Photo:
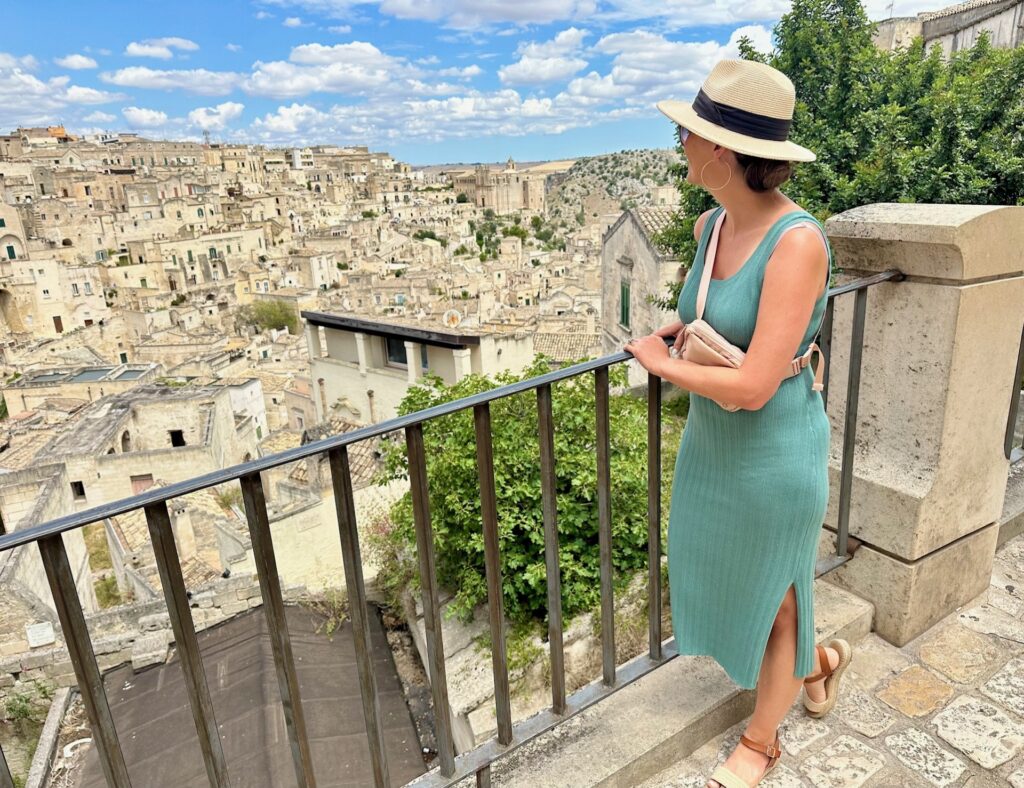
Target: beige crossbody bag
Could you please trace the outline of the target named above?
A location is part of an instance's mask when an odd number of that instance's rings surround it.
[[[699,364],[740,368],[746,353],[724,338],[708,323],[702,319],[713,269],[720,228],[726,215],[723,209],[717,218],[705,255],[705,260],[696,303],[696,319],[683,327],[684,338],[679,358]],[[797,375],[810,363],[813,353],[818,353],[819,357],[812,386],[813,390],[820,392],[823,388],[824,356],[818,345],[812,342],[805,352],[793,360],[785,378]],[[828,256],[828,246],[819,226],[808,220],[790,225],[779,236],[790,228],[807,225],[819,231]],[[726,411],[738,411],[740,406],[713,400]]]

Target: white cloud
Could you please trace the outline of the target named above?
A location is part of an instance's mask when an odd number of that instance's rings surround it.
[[[201,95],[225,95],[233,91],[244,80],[244,75],[232,72],[215,72],[203,69],[183,70],[157,70],[146,67],[128,67],[112,72],[100,73],[100,79],[105,82],[123,87],[158,89],[171,90],[178,89]]]
[[[303,23],[300,17],[288,17],[282,22],[283,26],[293,28],[301,27]]]
[[[228,51],[237,52],[242,50],[242,46],[238,44],[233,43],[229,43],[224,46]]]
[[[331,26],[328,28],[329,32],[342,35],[350,33],[352,29],[350,25],[338,25],[334,26]]]
[[[265,11],[259,11],[254,15],[257,20],[264,20],[268,19],[273,18],[274,15],[269,13]]]
[[[231,121],[241,116],[244,109],[244,104],[233,102],[226,102],[213,107],[202,107],[192,110],[188,115],[189,122],[204,130],[223,131]]]
[[[12,69],[17,68],[27,70],[34,70],[38,68],[38,61],[32,55],[18,57],[8,53],[0,52],[0,68],[7,68]]]
[[[155,110],[130,106],[122,109],[122,114],[128,122],[131,127],[152,128],[163,126],[167,123],[168,117],[166,113]]]
[[[424,73],[404,59],[387,55],[372,44],[358,41],[330,46],[317,43],[300,45],[291,50],[289,61],[258,62],[254,64],[254,71],[244,83],[244,89],[251,94],[279,98],[294,98],[318,92],[364,95],[370,92],[405,92],[413,94],[418,90],[430,91],[439,88],[416,81]]]
[[[443,77],[453,77],[463,79],[469,79],[480,75],[484,72],[478,65],[474,64],[469,66],[461,68],[456,67],[443,69],[434,73]]]
[[[513,2],[501,0],[263,0],[267,3],[279,6],[303,8],[315,14],[343,18],[357,5],[376,4],[382,14],[400,18],[433,21],[455,28],[472,29],[487,25],[504,23],[527,24],[543,24],[584,18],[595,13],[598,7],[597,0],[520,0]]]
[[[116,116],[111,114],[100,111],[95,111],[84,117],[83,120],[87,122],[100,123],[109,123],[116,120]]]
[[[123,99],[125,95],[118,93],[112,93],[95,89],[90,87],[72,85],[67,88],[65,95],[68,102],[76,104],[100,104]]]
[[[55,63],[59,66],[74,70],[93,69],[98,67],[97,61],[90,57],[79,54],[70,54],[64,57],[55,59]]]
[[[590,35],[588,30],[571,27],[560,32],[552,39],[546,42],[529,42],[518,47],[517,53],[524,56],[539,58],[563,56],[577,52],[582,46],[584,39]]]
[[[523,57],[516,63],[500,68],[498,72],[500,80],[503,84],[514,85],[523,85],[538,84],[565,80],[577,73],[587,66],[587,61],[579,58],[573,58],[553,57],[545,58]]]
[[[273,113],[268,113],[264,118],[255,120],[252,125],[255,130],[265,138],[279,139],[297,134],[301,128],[309,133],[329,120],[329,116],[308,105],[294,103],[289,106],[281,106]]]
[[[63,75],[43,80],[29,72],[39,64],[32,56],[16,56],[0,51],[0,104],[4,116],[3,123],[11,125],[44,125],[57,122],[67,117],[68,108],[75,105],[103,103],[123,97],[119,95],[72,84],[69,76]]]
[[[563,81],[573,76],[587,66],[587,61],[578,56],[585,38],[589,35],[588,31],[572,27],[558,33],[554,38],[546,42],[532,42],[521,44],[517,50],[521,60],[499,69],[499,78],[503,84],[514,85],[528,85]]]
[[[174,53],[171,51],[175,49],[182,51],[194,51],[199,49],[199,45],[188,39],[177,37],[165,37],[154,39],[150,39],[140,42],[130,42],[123,53],[128,56],[141,57],[150,57],[160,59],[171,59]]]

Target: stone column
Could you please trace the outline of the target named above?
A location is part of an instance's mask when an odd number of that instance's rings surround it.
[[[851,559],[826,577],[875,604],[875,631],[899,647],[988,588],[1008,470],[1002,447],[1024,311],[1024,280],[1021,251],[1024,247],[1024,207],[885,203],[858,207],[828,219],[827,229],[841,273],[838,284],[895,267],[907,275],[905,281],[872,286],[868,293],[850,511],[850,534],[856,547]],[[854,295],[836,299],[828,403],[832,432],[829,507],[825,526],[836,528]]]
[[[407,363],[407,378],[410,385],[415,384],[417,380],[421,377],[421,360],[420,356],[421,352],[419,343],[408,341],[404,341]]]
[[[320,340],[319,331],[319,327],[306,321],[304,329],[306,342],[310,361],[323,357]]]
[[[453,350],[454,363],[455,367],[455,383],[468,375],[472,373],[471,356],[471,349],[467,347]]]
[[[367,350],[365,341],[366,335],[360,332],[355,332],[354,335],[356,344],[359,370],[360,374],[367,374]]]

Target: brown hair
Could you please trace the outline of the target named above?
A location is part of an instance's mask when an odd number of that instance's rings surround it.
[[[791,177],[793,172],[793,162],[769,159],[739,153],[734,151],[735,160],[743,168],[745,181],[752,190],[759,192],[769,191],[779,186]]]

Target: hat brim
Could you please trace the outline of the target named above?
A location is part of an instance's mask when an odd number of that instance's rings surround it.
[[[681,101],[667,100],[656,103],[657,108],[671,120],[702,137],[739,153],[768,159],[803,162],[816,161],[816,154],[806,148],[788,140],[778,141],[760,139],[726,129],[702,118],[694,111],[691,104]]]

